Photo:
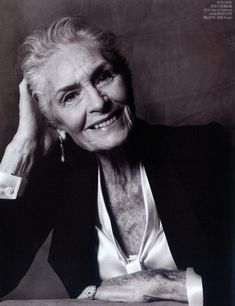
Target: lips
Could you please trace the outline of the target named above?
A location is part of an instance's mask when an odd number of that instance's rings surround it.
[[[93,129],[97,130],[98,129],[107,127],[113,124],[119,117],[122,111],[122,109],[117,111],[116,112],[111,114],[106,118],[102,120],[97,121],[97,122],[90,126],[89,125],[89,129]]]
[[[104,122],[97,124],[96,124],[94,128],[97,129],[109,126],[110,125],[116,121],[116,116],[113,116],[112,118]]]

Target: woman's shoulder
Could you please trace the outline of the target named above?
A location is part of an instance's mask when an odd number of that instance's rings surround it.
[[[182,158],[190,156],[202,156],[206,154],[213,153],[213,154],[221,152],[222,153],[227,152],[229,145],[229,135],[227,131],[218,123],[214,122],[204,125],[176,126],[170,126],[158,124],[150,124],[145,122],[139,119],[137,125],[144,143],[150,143],[152,148],[155,147],[158,152],[161,151],[165,155],[176,155]]]
[[[166,135],[169,137],[182,137],[193,136],[197,137],[198,136],[203,137],[203,135],[206,137],[210,135],[211,136],[215,135],[220,137],[222,136],[226,136],[227,132],[225,128],[219,123],[215,122],[211,122],[207,124],[189,125],[181,125],[173,126],[161,124],[152,124],[147,122],[143,120],[137,119],[137,125],[138,125],[140,129],[144,129],[147,131],[161,135]]]

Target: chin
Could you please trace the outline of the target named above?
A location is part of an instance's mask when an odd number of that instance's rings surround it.
[[[128,137],[129,133],[130,132],[122,132],[113,135],[109,135],[106,137],[94,140],[93,142],[90,142],[86,144],[84,143],[79,145],[85,149],[91,152],[97,152],[106,151],[110,151],[115,149],[125,143]]]
[[[100,146],[97,146],[96,152],[103,151],[110,151],[115,149],[123,145],[126,141],[128,137],[128,134],[126,134],[125,138],[124,136],[122,137],[113,139],[109,141],[107,141],[101,144],[98,145]]]

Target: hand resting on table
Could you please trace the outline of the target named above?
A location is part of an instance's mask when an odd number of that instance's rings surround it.
[[[169,300],[187,303],[186,278],[186,272],[178,270],[171,271],[167,270],[155,270],[151,271],[141,271],[130,274],[112,278],[108,280],[104,280],[98,288],[94,299],[116,302],[116,301],[123,302],[147,302],[161,300]],[[84,292],[77,299],[82,299],[87,298]]]

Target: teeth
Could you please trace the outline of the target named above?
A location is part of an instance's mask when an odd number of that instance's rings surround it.
[[[115,115],[114,117],[113,117],[110,119],[104,122],[97,124],[96,124],[94,128],[97,129],[106,127],[110,125],[117,120]]]

